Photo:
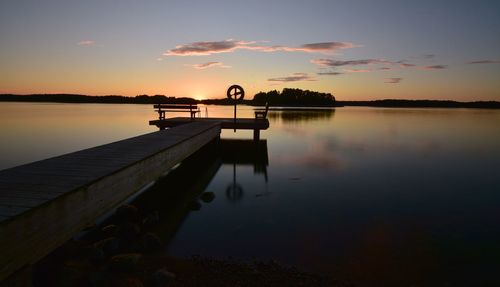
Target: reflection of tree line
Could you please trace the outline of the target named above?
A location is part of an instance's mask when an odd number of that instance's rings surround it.
[[[209,204],[214,198],[215,194],[210,192],[204,192],[212,179],[223,164],[233,164],[233,176],[227,179],[227,186],[224,194],[231,203],[243,199],[244,188],[237,181],[237,166],[244,165],[253,165],[255,174],[263,174],[267,183],[267,169],[268,163],[267,144],[265,140],[257,142],[250,140],[221,140],[216,143],[207,146],[183,162],[180,166],[158,181],[148,190],[136,198],[132,204],[136,206],[145,214],[157,214],[158,221],[151,231],[158,235],[164,243],[168,243],[174,236],[184,220],[191,211],[200,209],[205,204]]]
[[[276,121],[280,120],[284,122],[298,122],[319,121],[325,121],[329,119],[334,116],[335,110],[333,109],[328,109],[306,110],[273,110],[272,108],[268,114],[268,118],[272,120],[272,121]]]

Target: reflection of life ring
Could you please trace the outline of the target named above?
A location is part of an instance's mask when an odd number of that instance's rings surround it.
[[[233,85],[229,87],[227,91],[227,97],[235,101],[239,101],[243,99],[245,94],[244,90],[241,86],[237,85]]]
[[[226,195],[229,200],[233,202],[235,202],[241,200],[243,196],[243,189],[239,184],[235,183],[228,185],[228,187],[226,189]]]

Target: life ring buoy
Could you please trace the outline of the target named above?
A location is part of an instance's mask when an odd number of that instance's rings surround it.
[[[239,101],[243,99],[245,94],[244,90],[241,86],[237,85],[233,85],[229,87],[227,91],[227,97],[232,100],[237,101]]]

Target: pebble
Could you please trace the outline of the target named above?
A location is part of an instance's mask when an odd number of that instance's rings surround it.
[[[159,251],[162,249],[162,244],[161,240],[156,234],[152,233],[147,233],[141,237],[141,244],[143,252],[147,253],[151,253]]]
[[[145,216],[145,217],[142,222],[143,225],[146,226],[152,226],[156,224],[160,221],[159,217],[159,213],[158,211],[154,211]]]
[[[102,233],[106,236],[113,236],[115,235],[118,228],[116,225],[112,224],[105,226],[101,229]]]
[[[115,215],[119,220],[136,222],[139,218],[138,211],[137,207],[134,206],[130,204],[125,204],[119,207],[118,207],[115,213]]]
[[[120,240],[115,237],[110,237],[105,239],[104,239],[97,242],[93,245],[94,247],[103,252],[105,256],[109,256],[114,254],[119,249],[120,245]]]
[[[126,254],[121,254],[113,256],[110,261],[109,264],[110,269],[114,271],[123,272],[133,272],[136,268],[140,259],[142,258],[142,255],[138,253],[130,253]]]
[[[152,276],[152,280],[153,286],[157,287],[161,287],[166,286],[172,282],[174,279],[175,281],[176,276],[174,273],[170,272],[164,268],[161,268],[153,273]]]
[[[133,223],[129,222],[125,222],[120,225],[117,229],[117,236],[126,240],[133,240],[137,239],[140,234],[141,231],[139,226]]]

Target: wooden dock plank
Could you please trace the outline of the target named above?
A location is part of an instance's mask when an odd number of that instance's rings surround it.
[[[16,197],[8,196],[4,196],[4,194],[0,195],[0,206],[6,206],[3,202],[8,202],[8,206],[25,207],[32,208],[30,207],[35,207],[42,204],[47,201],[48,201],[48,199],[36,198]]]
[[[0,171],[0,281],[27,264],[32,264],[67,240],[132,194],[202,147],[220,136],[221,123],[217,122],[193,122],[172,129],[164,130],[40,161]]]
[[[268,119],[241,118],[237,118],[236,121],[232,118],[197,118],[193,119],[185,117],[175,117],[161,120],[153,120],[149,121],[149,125],[154,125],[160,128],[167,128],[174,127],[194,122],[216,122],[221,124],[221,129],[235,129],[258,130],[264,130],[269,128],[269,123]]]

